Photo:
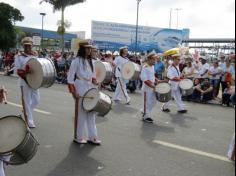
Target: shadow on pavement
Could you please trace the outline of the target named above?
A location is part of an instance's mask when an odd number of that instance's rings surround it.
[[[112,107],[112,112],[114,112],[116,114],[120,114],[127,113],[131,114],[138,113],[136,112],[140,110],[133,108],[129,105],[122,104],[118,103],[115,103]]]
[[[175,131],[176,130],[172,127],[164,126],[163,125],[151,124],[145,123],[143,122],[141,129],[142,133],[141,131],[141,138],[150,146],[155,148],[158,146],[152,142],[154,141],[152,140],[156,140],[157,137],[156,136],[157,133],[174,133]]]
[[[69,150],[68,156],[51,171],[47,176],[93,176],[97,175],[99,171],[99,167],[103,166],[103,164],[89,156],[90,152],[94,149],[94,146],[91,146],[87,144],[85,145],[80,145],[72,143]]]
[[[174,124],[176,124],[180,126],[180,127],[189,128],[191,127],[186,123],[186,120],[197,121],[198,119],[194,117],[188,116],[181,114],[169,114],[170,119],[171,117],[171,122]]]

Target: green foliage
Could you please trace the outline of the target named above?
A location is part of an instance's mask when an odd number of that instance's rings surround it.
[[[15,23],[17,21],[22,21],[24,18],[18,9],[16,9],[13,7],[9,5],[4,3],[0,3],[0,49],[4,50],[8,50],[10,48],[14,47],[16,43],[16,31],[14,28],[13,23]]]
[[[86,1],[84,0],[41,0],[40,3],[45,2],[50,3],[53,7],[54,11],[65,9],[66,7],[80,3],[82,3]]]

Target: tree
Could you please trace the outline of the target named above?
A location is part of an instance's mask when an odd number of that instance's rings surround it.
[[[58,29],[57,28],[57,32],[59,35],[63,35],[64,34],[66,30],[65,29],[70,28],[72,24],[70,24],[72,23],[67,20],[65,20],[64,24],[64,28],[61,26],[61,21],[60,19],[57,23]]]
[[[16,42],[16,32],[13,24],[17,21],[22,21],[24,18],[19,10],[9,5],[4,3],[0,3],[0,49],[6,51],[15,46]]]
[[[56,11],[62,10],[61,11],[61,21],[60,30],[62,33],[61,37],[61,41],[62,53],[64,53],[64,39],[65,29],[65,25],[64,14],[66,7],[71,6],[76,4],[85,2],[87,0],[41,0],[40,3],[40,4],[44,2],[49,3],[53,6],[53,10]]]

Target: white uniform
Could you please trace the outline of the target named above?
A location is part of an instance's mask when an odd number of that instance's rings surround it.
[[[180,77],[181,75],[181,73],[178,66],[176,66],[174,67],[173,65],[169,67],[168,70],[167,76],[170,80],[169,82],[171,86],[171,92],[172,96],[175,100],[177,105],[178,111],[180,111],[184,110],[184,105],[182,99],[182,97],[179,86],[179,81],[173,81],[171,80],[175,77]],[[169,109],[171,102],[171,101],[168,102],[163,105],[164,110],[165,109]]]
[[[208,63],[206,63],[200,67],[200,70],[199,70],[199,75],[201,78],[208,78],[208,72],[206,72],[208,70],[209,71],[210,68],[210,65]],[[205,74],[204,73],[205,73]],[[203,74],[204,74],[204,75]],[[203,75],[203,76],[202,75]]]
[[[86,92],[92,88],[94,88],[94,86],[92,83],[92,79],[95,78],[95,72],[93,72],[88,61],[89,60],[84,60],[84,64],[83,59],[77,57],[74,61],[73,59],[68,75],[68,83],[70,84],[74,84],[76,89],[76,93],[80,95],[80,96],[84,96]],[[83,109],[82,104],[82,99],[80,98],[79,102],[79,106],[78,119],[76,126],[77,125],[76,129],[77,129],[75,138],[79,140],[85,139],[84,138],[84,131],[87,124],[87,126],[89,139],[92,140],[97,139],[96,117],[96,112],[87,112]],[[77,79],[75,80],[74,81],[76,75]]]
[[[154,90],[144,83],[144,82],[149,80],[150,81],[154,84],[155,84],[155,71],[154,66],[152,66],[144,65],[142,69],[141,76],[141,80],[143,81],[143,85],[142,89],[144,100],[143,104],[144,106],[142,112],[143,110],[144,115],[144,119],[151,118],[151,114],[152,110],[155,106],[157,102],[156,97]]]
[[[129,103],[130,102],[130,98],[127,92],[127,89],[125,79],[122,78],[121,72],[124,64],[127,64],[125,63],[129,62],[128,58],[124,58],[120,56],[116,57],[116,58],[114,62],[117,67],[116,68],[115,77],[116,75],[117,81],[117,85],[116,90],[114,95],[113,100],[117,100],[121,101],[121,97],[123,94],[126,99],[126,103]]]
[[[3,164],[4,165],[3,161],[0,160],[0,176],[5,176],[4,168]]]
[[[23,93],[22,97],[23,99],[22,103],[24,108],[25,114],[24,114],[29,127],[33,127],[35,126],[34,124],[33,115],[32,113],[34,109],[39,103],[40,99],[39,90],[34,90],[28,86],[24,79],[20,78],[19,77],[18,83],[21,88],[21,90]],[[15,60],[15,72],[17,75],[17,71],[18,69],[25,70],[27,63],[33,56],[31,58],[30,56],[28,57],[21,55],[19,55]]]

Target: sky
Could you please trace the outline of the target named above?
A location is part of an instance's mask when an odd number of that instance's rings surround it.
[[[169,28],[170,13],[170,9],[172,9],[172,23],[171,27],[175,29],[177,28],[177,8],[182,9],[178,11],[179,16],[178,25],[178,29],[189,28],[190,30],[190,38],[235,38],[235,0],[143,0],[140,2],[139,25],[164,28]],[[91,20],[123,23],[128,24],[136,24],[136,16],[137,0],[86,0],[86,2],[65,8],[65,19],[72,23],[72,24],[68,31],[86,31],[86,37],[91,38]],[[46,13],[44,20],[44,29],[51,30],[57,30],[57,21],[60,20],[61,14],[60,12],[53,12],[53,9],[51,5],[46,3],[39,4],[40,0],[2,0],[1,2],[7,3],[20,10],[25,19],[21,22],[17,22],[17,25],[26,27],[41,28],[42,24],[42,17],[40,16],[40,12]]]

